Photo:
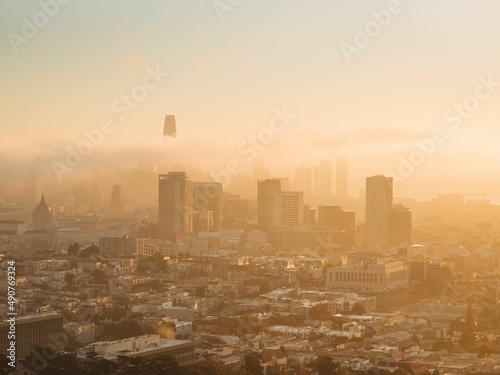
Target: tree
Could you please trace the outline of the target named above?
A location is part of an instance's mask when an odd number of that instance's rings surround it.
[[[467,297],[468,305],[465,318],[465,322],[461,330],[462,334],[459,340],[459,344],[465,349],[467,350],[476,343],[476,339],[475,330],[476,324],[473,317],[473,310],[472,306],[473,300],[471,297]]]
[[[221,313],[219,312],[223,311],[226,306],[226,303],[224,302],[220,302],[215,309],[215,311]]]
[[[86,354],[86,358],[90,359],[91,360],[95,360],[98,355],[98,353],[94,351],[91,351]]]
[[[483,318],[487,318],[491,317],[492,313],[493,313],[492,309],[488,306],[484,306],[482,310],[479,315],[479,316]]]
[[[412,337],[412,339],[416,344],[420,344],[420,341],[417,334],[415,332]]]
[[[319,375],[328,375],[339,374],[340,372],[340,367],[338,363],[334,361],[333,361],[332,357],[328,356],[320,356],[322,357],[318,357],[314,365],[314,367],[318,372]]]
[[[208,360],[203,360],[183,367],[184,374],[187,375],[228,375],[226,370],[220,363],[215,360],[211,359],[206,359]]]
[[[328,310],[328,304],[326,303],[318,303],[311,308],[309,312],[309,317],[313,319],[324,320],[331,318],[331,316]]]
[[[64,310],[63,309],[62,314],[68,321],[76,321],[76,322],[80,321],[80,318],[76,312],[69,310]]]
[[[355,303],[352,308],[350,312],[356,315],[363,315],[366,313],[366,309],[365,308],[362,304],[358,303]]]
[[[74,353],[70,354],[66,353],[57,354],[50,346],[41,347],[39,346],[35,346],[27,357],[21,362],[21,366],[23,366],[32,373],[42,375],[64,375],[68,374],[77,375],[86,375],[85,370],[79,365],[79,361]]]
[[[243,366],[246,371],[247,375],[263,375],[263,369],[261,365],[262,357],[260,353],[250,353],[245,357],[245,361]]]
[[[74,284],[75,276],[74,274],[70,273],[66,273],[65,277],[65,281],[68,287],[70,287]]]
[[[205,291],[206,287],[202,286],[197,288],[196,287],[195,292],[196,296],[200,298],[205,297]]]
[[[97,246],[93,244],[91,246],[81,250],[79,256],[82,258],[88,258],[93,254],[99,254],[100,250],[101,249]]]
[[[65,353],[63,354],[58,354],[55,358],[51,359],[47,365],[38,373],[41,375],[65,375],[69,374],[76,375],[86,375],[86,372],[80,365],[75,353],[69,354]]]
[[[148,361],[141,357],[136,357],[118,356],[118,374],[123,375],[151,374],[148,368]]]
[[[447,350],[449,351],[453,350],[453,343],[449,341],[442,340],[438,340],[433,343],[433,349],[434,351]]]
[[[46,290],[50,289],[50,288],[47,282],[43,282],[40,284],[34,284],[34,285],[42,290]]]
[[[113,307],[109,309],[109,308],[105,310],[99,315],[98,320],[109,319],[110,319],[115,322],[118,322],[125,318],[126,318],[127,313],[127,309],[124,307],[117,306],[113,306]]]
[[[137,321],[133,320],[122,320],[117,326],[115,332],[115,337],[118,339],[122,339],[137,336],[139,336],[143,334],[143,330],[139,323]]]
[[[88,374],[97,375],[104,375],[115,374],[117,373],[118,365],[112,361],[101,358],[94,356],[90,357],[86,357],[90,359],[85,362],[85,368]],[[98,353],[93,352],[96,354]]]
[[[128,296],[124,294],[122,294],[115,297],[114,296],[114,300],[113,304],[116,306],[128,306],[128,305],[130,302],[130,300]]]
[[[10,361],[6,355],[2,353],[0,353],[0,373],[3,374],[9,374],[15,370],[15,368],[11,366],[9,366],[9,363]]]
[[[175,358],[169,355],[165,355],[154,359],[147,364],[148,374],[155,374],[183,375],[183,370],[178,364]],[[207,373],[207,375],[211,375],[213,374]],[[212,375],[217,375],[216,373]]]
[[[92,276],[94,283],[99,284],[106,284],[107,286],[108,280],[107,276],[104,271],[97,269],[92,273]]]
[[[476,325],[476,324],[473,317],[473,312],[472,303],[473,301],[471,297],[468,297],[468,306],[465,319],[465,325],[464,330],[468,332],[474,332]]]
[[[67,251],[69,255],[70,254],[74,255],[78,254],[78,253],[80,249],[80,245],[76,242],[73,244],[69,244],[68,247]]]
[[[483,358],[489,355],[491,351],[489,346],[485,344],[484,344],[480,346],[478,350],[478,358]]]
[[[39,373],[39,371],[47,366],[49,361],[56,356],[55,352],[50,346],[46,346],[42,347],[37,345],[33,347],[28,355],[21,361],[21,365],[28,369],[34,374]]]
[[[156,269],[159,271],[166,271],[168,268],[168,261],[164,259],[164,255],[162,253],[156,252],[154,255],[155,262],[156,266]]]
[[[295,374],[298,375],[309,375],[307,368],[303,365],[298,364],[300,365],[296,365],[292,368],[295,370]]]
[[[108,323],[110,324],[104,324],[101,329],[99,337],[103,338],[110,337],[115,338],[115,336],[117,328],[117,324],[113,323]]]
[[[130,314],[129,319],[135,320],[136,319],[142,319],[147,315],[143,312],[138,311]]]

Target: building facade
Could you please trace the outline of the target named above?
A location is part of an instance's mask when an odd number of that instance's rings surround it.
[[[444,262],[425,260],[412,260],[409,264],[409,280],[418,282],[425,281],[430,281],[435,283],[441,287],[446,285],[451,280],[452,264],[451,262]]]
[[[339,245],[350,246],[355,246],[355,212],[342,210],[340,206],[330,205],[320,205],[318,208],[318,225],[326,226],[333,229],[333,231],[337,233],[336,237],[339,241]]]
[[[393,261],[389,259],[381,259],[365,264],[344,266],[329,268],[327,271],[326,288],[333,288],[358,289],[369,289],[373,290],[390,289],[404,286],[408,284],[408,270],[406,265],[400,261]]]
[[[404,245],[410,245],[412,240],[412,210],[400,204],[396,204],[389,212],[388,225],[388,241],[389,245],[393,246]]]
[[[387,177],[380,175],[366,178],[366,234],[365,241],[367,246],[372,247],[387,246],[389,243],[389,213],[393,206],[393,181],[392,177]]]
[[[271,224],[271,194],[281,192],[281,181],[278,179],[267,179],[265,180],[258,180],[257,185],[257,223],[261,229],[267,229]]]
[[[327,248],[333,244],[333,230],[322,226],[294,225],[287,225],[285,226],[275,227],[268,232],[268,242],[274,247],[279,249],[296,250],[294,249],[308,248],[312,249],[321,247],[323,248]]]
[[[118,220],[123,219],[124,215],[124,206],[122,194],[122,189],[120,185],[115,185],[112,190],[110,198],[110,210],[109,215],[111,220]]]
[[[159,335],[155,334],[139,336],[113,341],[99,342],[92,345],[95,352],[104,358],[110,360],[115,360],[118,356],[139,357],[153,359],[162,356],[169,355],[175,358],[179,365],[183,365],[191,363],[196,359],[195,352],[195,343],[190,341],[181,340],[161,339]]]
[[[39,346],[43,347],[47,346],[51,347],[54,351],[62,350],[66,344],[66,336],[63,332],[63,318],[61,314],[55,313],[45,313],[25,316],[17,316],[15,322],[16,329],[15,333],[16,353],[17,361],[27,357],[35,346]],[[8,333],[10,328],[10,324],[7,320],[0,323],[0,352],[6,353],[11,341],[8,337]]]
[[[320,165],[314,167],[314,193],[319,196],[326,197],[331,196],[332,190],[332,167],[330,162],[326,161],[322,161]]]
[[[285,192],[279,192],[271,193],[269,203],[269,211],[270,215],[269,220],[269,226],[272,227],[284,225],[304,224],[304,199],[303,192],[297,192],[287,191]]]
[[[158,234],[160,239],[166,239],[172,241],[176,241],[176,236],[186,233],[191,233],[193,229],[193,182],[188,177],[186,172],[169,172],[168,175],[159,175],[159,211]]]
[[[193,211],[206,211],[204,210],[212,211],[213,223],[211,224],[211,228],[206,229],[217,228],[221,228],[223,221],[223,198],[222,183],[214,182],[193,182]],[[204,214],[201,216],[205,216],[208,214]]]
[[[294,180],[293,189],[295,190],[304,192],[305,195],[308,195],[312,193],[312,169],[309,167],[299,167],[294,169]]]
[[[114,238],[112,237],[104,237],[99,239],[99,244],[101,254],[122,254],[126,255],[139,254],[144,254],[144,244],[146,240],[142,239],[123,237]]]
[[[44,195],[42,193],[41,199],[39,203],[36,207],[33,213],[33,221],[30,228],[37,230],[51,231],[55,229],[53,222],[53,214],[51,209],[45,201]]]
[[[336,174],[337,178],[336,183],[336,188],[337,202],[342,205],[347,201],[348,195],[348,166],[346,158],[337,158],[337,167]]]

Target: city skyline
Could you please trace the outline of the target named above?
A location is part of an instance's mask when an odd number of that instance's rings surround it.
[[[488,197],[499,203],[500,178],[488,170],[500,160],[495,145],[499,75],[494,64],[499,52],[492,47],[500,36],[494,15],[500,5],[492,0],[474,4],[464,1],[435,4],[428,0],[402,3],[389,11],[385,1],[338,4],[322,1],[313,6],[296,1],[284,3],[244,3],[222,12],[213,2],[155,3],[146,9],[134,4],[86,2],[46,2],[53,5],[6,3],[1,5],[0,77],[9,89],[0,94],[6,105],[0,116],[2,131],[0,137],[1,176],[23,184],[33,173],[57,181],[94,173],[106,173],[123,165],[154,165],[159,159],[176,160],[213,172],[225,169],[228,162],[235,159],[244,169],[250,169],[253,155],[264,158],[275,175],[288,168],[316,165],[324,159],[334,163],[336,154],[349,158],[351,195],[363,187],[364,177],[376,174],[393,174],[396,188],[403,196],[425,198],[448,192]],[[162,136],[165,114],[176,115],[177,138]],[[271,136],[268,130],[278,111],[283,122]],[[269,143],[252,144],[249,138],[261,135],[270,137]],[[97,144],[80,147],[83,156],[66,159],[85,141]],[[92,15],[93,27],[79,19],[79,15]],[[425,13],[426,27],[416,32]],[[114,31],[109,31],[109,19],[116,20]],[[256,30],[253,20],[258,19],[260,27]],[[362,36],[372,26],[371,36]],[[455,17],[447,17],[450,6]],[[440,26],[445,18],[447,27]]]
[[[188,0],[121,1],[117,0],[0,1],[0,291],[0,374],[149,375],[463,375],[500,373],[500,175],[499,128],[500,110],[500,0],[430,0]]]

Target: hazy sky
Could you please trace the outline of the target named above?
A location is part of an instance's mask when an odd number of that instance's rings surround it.
[[[237,4],[236,0],[121,1],[72,0],[61,6],[32,37],[22,33],[25,20],[44,23],[41,5],[51,1],[35,1],[4,1],[0,3],[0,90],[1,111],[0,156],[11,163],[29,163],[37,159],[49,170],[51,161],[64,159],[66,145],[74,147],[83,139],[82,131],[97,128],[102,119],[111,119],[115,128],[84,161],[89,165],[116,150],[139,150],[141,156],[149,150],[167,158],[198,161],[203,168],[219,169],[230,159],[246,160],[237,150],[240,143],[270,124],[274,109],[286,108],[298,116],[259,153],[276,174],[299,165],[313,165],[342,153],[350,158],[352,186],[362,187],[364,175],[397,171],[402,158],[408,158],[418,139],[428,138],[436,127],[446,130],[446,140],[397,187],[402,194],[425,195],[421,192],[463,191],[470,194],[494,194],[500,187],[500,179],[495,171],[500,159],[498,150],[500,102],[500,85],[482,89],[478,108],[469,112],[456,130],[442,116],[475,92],[481,78],[500,83],[500,2],[496,0],[403,0],[391,18],[348,63],[341,49],[341,42],[355,46],[356,28],[365,29],[374,19],[372,12],[387,9],[391,1],[362,1],[244,0],[220,17],[213,3]],[[124,94],[128,94],[148,76],[148,67],[169,73],[123,120],[112,106]],[[161,138],[164,114],[176,114],[179,138],[168,141]],[[16,53],[11,32],[25,39]],[[132,151],[126,157],[134,158]]]

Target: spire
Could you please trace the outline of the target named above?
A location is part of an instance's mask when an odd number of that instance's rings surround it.
[[[42,203],[46,202],[45,201],[44,194],[42,191],[41,202]]]
[[[470,297],[468,297],[468,307],[466,312],[465,323],[465,327],[467,330],[474,331],[476,324],[474,320],[473,313],[473,309],[472,305],[473,299]]]

